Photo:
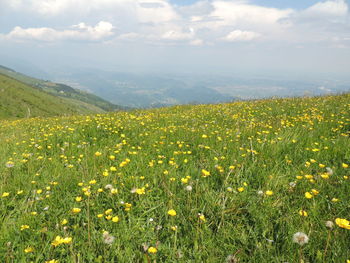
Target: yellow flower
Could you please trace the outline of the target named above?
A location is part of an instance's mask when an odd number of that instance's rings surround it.
[[[236,190],[238,190],[238,192],[243,192],[244,191],[244,187],[240,187]]]
[[[269,196],[273,195],[273,191],[269,190],[268,190],[264,193],[268,196]]]
[[[202,214],[200,214],[199,217],[200,220],[204,222],[206,222],[206,219],[204,215]]]
[[[210,172],[204,169],[203,168],[201,172],[203,177],[206,177],[210,176]]]
[[[175,210],[173,209],[172,209],[168,211],[168,215],[172,216],[176,216],[177,214]]]
[[[145,194],[145,187],[141,187],[143,188],[138,188],[137,187],[136,192],[138,195],[142,195]]]
[[[77,202],[81,202],[82,201],[82,197],[79,196],[75,198],[76,203]]]
[[[81,209],[79,208],[74,208],[70,211],[72,211],[72,213],[76,214],[81,212]]]
[[[67,219],[64,219],[61,221],[61,225],[65,225],[69,222],[68,221]]]
[[[34,251],[34,248],[32,247],[28,247],[25,249],[24,250],[25,253],[30,253]]]
[[[319,191],[315,189],[312,189],[311,191],[313,195],[318,195],[319,193]]]
[[[119,222],[119,217],[118,216],[114,216],[112,219],[112,221],[116,223]]]
[[[3,199],[5,197],[7,197],[11,194],[8,192],[4,192],[2,195]]]
[[[305,192],[305,197],[308,199],[310,199],[314,196],[309,192]]]
[[[308,213],[304,210],[300,210],[299,213],[300,216],[304,216],[304,217],[308,216]]]
[[[28,225],[21,225],[20,230],[22,231],[30,228],[30,226]]]
[[[59,263],[59,261],[54,259],[50,260],[44,262],[46,263]]]
[[[108,209],[105,211],[105,215],[110,215],[111,214],[113,210],[112,209]]]
[[[335,222],[339,227],[344,228],[350,230],[350,222],[348,220],[339,218],[336,218]]]
[[[153,254],[157,253],[157,249],[156,248],[151,246],[151,247],[148,248],[148,252],[152,254]]]
[[[342,167],[344,168],[348,168],[350,166],[348,164],[344,163],[342,163]]]
[[[95,156],[97,156],[97,157],[102,155],[102,153],[97,151],[96,153],[95,151]]]
[[[70,237],[63,238],[60,236],[56,236],[55,240],[51,243],[52,245],[52,246],[56,247],[60,245],[61,244],[68,244],[72,242],[72,238]]]

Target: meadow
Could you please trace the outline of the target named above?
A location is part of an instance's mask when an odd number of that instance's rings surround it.
[[[0,258],[5,262],[248,262],[349,262],[350,256],[350,178],[350,94],[335,96],[260,100],[213,105],[179,106],[158,109],[79,116],[9,120],[0,121]]]

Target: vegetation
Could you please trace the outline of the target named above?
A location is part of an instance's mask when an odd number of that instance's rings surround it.
[[[350,258],[348,247],[350,240],[349,210],[350,174],[350,95],[324,97],[265,100],[214,105],[180,106],[167,108],[82,116],[26,119],[0,122],[0,223],[0,256],[6,262],[233,262],[345,262]]]
[[[89,111],[92,112],[111,111],[123,109],[121,107],[113,104],[95,95],[81,90],[75,89],[67,85],[55,83],[48,81],[37,79],[17,72],[11,69],[1,66],[0,67],[0,74],[8,76],[26,84],[30,86],[34,87],[58,97],[66,98],[72,101],[76,104],[85,105],[92,105],[98,111]]]

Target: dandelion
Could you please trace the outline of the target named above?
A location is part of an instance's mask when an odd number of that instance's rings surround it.
[[[305,197],[308,199],[310,199],[314,196],[309,192],[305,192]]]
[[[334,225],[335,224],[331,221],[326,221],[325,225],[326,225],[327,228],[332,229],[333,229]]]
[[[24,252],[27,253],[31,253],[35,250],[34,249],[33,247],[28,247],[24,249]]]
[[[113,218],[112,216],[112,222],[116,223],[119,222],[119,217],[118,216],[114,216]]]
[[[309,238],[305,233],[301,232],[298,232],[293,235],[293,242],[299,244],[301,246],[302,246],[308,243],[309,239]]]
[[[273,195],[273,191],[269,190],[268,190],[264,193],[268,196],[272,196]]]
[[[175,210],[173,209],[172,209],[167,212],[168,214],[168,215],[172,216],[176,216],[177,214]]]
[[[185,188],[185,190],[189,192],[192,191],[192,186],[191,185],[187,185]]]
[[[307,217],[308,215],[308,213],[304,210],[299,210],[299,215],[302,216]]]
[[[110,245],[115,241],[115,237],[108,232],[106,231],[104,231],[103,234],[103,242],[106,244]]]
[[[158,250],[157,249],[157,248],[151,246],[151,247],[148,248],[148,252],[151,254],[156,254]]]
[[[335,222],[339,227],[350,230],[350,222],[348,220],[339,218],[336,218]]]
[[[77,214],[81,212],[81,209],[79,208],[74,208],[70,211],[72,211],[72,213]]]

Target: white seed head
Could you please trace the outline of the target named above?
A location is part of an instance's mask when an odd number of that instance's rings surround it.
[[[308,243],[309,239],[309,238],[305,233],[301,232],[298,232],[293,235],[293,242],[299,244],[301,246],[307,243]]]
[[[334,225],[335,224],[331,221],[326,221],[326,227],[330,229],[333,229]]]

